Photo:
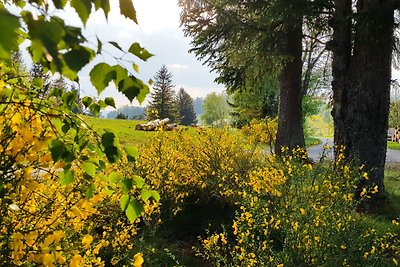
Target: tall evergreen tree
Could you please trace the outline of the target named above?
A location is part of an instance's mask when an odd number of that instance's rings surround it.
[[[37,63],[33,65],[29,72],[32,79],[33,79],[37,78],[42,80],[43,82],[42,89],[38,91],[39,97],[46,97],[52,88],[52,78],[51,74],[47,73],[45,73],[41,64],[39,63]]]
[[[304,141],[302,111],[302,30],[306,15],[311,14],[318,14],[318,10],[325,8],[329,1],[318,0],[314,1],[296,0],[274,1],[209,0],[181,0],[179,2],[183,9],[181,18],[186,34],[192,37],[193,52],[219,74],[217,81],[225,84],[230,92],[247,88],[255,88],[264,82],[266,77],[278,76],[280,92],[278,135],[276,145],[276,152],[280,154],[280,147],[285,146],[292,148],[298,146],[304,146]]]
[[[194,111],[193,100],[190,96],[184,89],[185,88],[180,88],[180,89],[177,96],[177,103],[179,111],[180,123],[183,125],[187,125],[196,124],[197,120],[196,115]]]
[[[165,118],[169,118],[173,122],[177,120],[178,116],[177,108],[175,100],[175,94],[173,89],[174,85],[172,83],[172,75],[164,64],[157,72],[154,78],[153,92],[151,94],[152,99],[150,103],[149,108],[158,112],[158,118],[164,119]]]

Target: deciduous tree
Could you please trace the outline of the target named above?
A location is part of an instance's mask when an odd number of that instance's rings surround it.
[[[227,102],[227,97],[225,93],[218,94],[214,92],[215,93],[208,94],[205,99],[203,104],[203,108],[204,112],[201,116],[201,119],[204,124],[209,125],[223,126],[229,124],[229,106]]]

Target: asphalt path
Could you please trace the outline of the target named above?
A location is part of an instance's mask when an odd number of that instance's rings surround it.
[[[322,159],[332,159],[334,158],[333,153],[333,139],[329,138],[318,138],[321,140],[321,144],[309,147],[308,150],[309,157],[316,162],[318,162]],[[386,160],[387,163],[400,163],[400,151],[392,149],[387,149]]]

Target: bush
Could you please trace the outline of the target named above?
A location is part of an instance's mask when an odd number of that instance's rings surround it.
[[[160,193],[163,210],[170,210],[176,213],[180,209],[181,204],[190,196],[195,196],[205,200],[211,197],[223,198],[227,201],[233,203],[239,198],[238,194],[242,179],[246,179],[248,172],[258,164],[256,154],[250,145],[236,137],[226,130],[214,129],[197,129],[195,133],[190,131],[158,132],[156,137],[147,145],[141,149],[141,155],[137,163],[137,167],[140,174],[152,187]]]
[[[122,193],[139,209],[143,208],[145,214],[151,214],[157,205],[148,199],[144,204],[141,194],[146,186],[137,184],[128,186],[128,179],[132,174],[120,168],[127,165],[126,159],[120,151],[115,135],[109,132],[99,136],[84,123],[81,118],[71,112],[76,102],[76,95],[72,92],[53,91],[47,99],[38,98],[35,88],[27,90],[30,86],[24,78],[16,76],[13,83],[6,83],[0,79],[0,127],[1,131],[0,142],[0,247],[0,265],[15,266],[31,266],[35,265],[50,266],[59,266],[67,264],[71,266],[101,266],[105,264],[127,264],[138,266],[142,259],[132,242],[137,230],[138,217],[141,210],[137,211],[135,223],[129,221],[120,207]],[[0,75],[5,81],[13,70],[0,65]]]
[[[269,166],[258,168],[250,172],[249,181],[244,185],[239,209],[231,225],[223,231],[211,233],[202,242],[202,246],[198,252],[210,265],[217,266],[331,266],[339,265],[350,266],[370,266],[374,265],[387,266],[397,263],[400,259],[399,236],[394,229],[383,236],[379,236],[376,231],[363,222],[361,215],[355,211],[356,199],[354,192],[355,180],[364,179],[362,173],[353,170],[348,166],[314,166],[304,163],[304,152],[299,150],[292,153],[280,160],[272,160]],[[371,190],[361,189],[360,200],[369,197],[379,189],[375,187]]]
[[[257,144],[266,144],[273,148],[275,144],[276,140],[277,131],[278,127],[277,118],[272,119],[268,118],[264,120],[260,120],[254,119],[252,120],[249,125],[243,127],[241,131],[244,135],[248,137],[250,142]]]

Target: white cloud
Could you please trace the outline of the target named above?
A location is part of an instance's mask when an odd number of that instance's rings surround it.
[[[176,64],[171,64],[167,65],[167,68],[173,71],[175,70],[178,71],[189,69],[190,66],[188,65],[183,64],[179,64],[175,63]]]

